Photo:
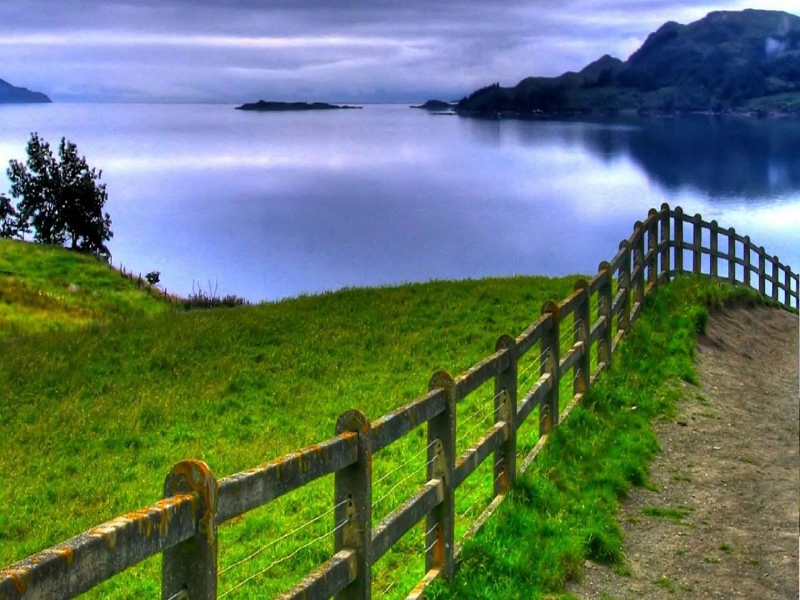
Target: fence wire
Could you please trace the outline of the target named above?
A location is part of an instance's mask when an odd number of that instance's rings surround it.
[[[238,566],[247,562],[259,554],[282,541],[296,534],[316,522],[317,522],[333,512],[340,507],[346,504],[350,500],[344,500],[316,517],[307,521],[298,527],[263,546],[244,558],[233,563],[218,572],[220,576]]]
[[[349,522],[349,518],[343,521],[331,530],[315,538],[296,549],[291,553],[270,563],[267,567],[246,578],[218,596],[221,599],[235,591],[254,579],[261,576],[274,567],[292,558],[305,549],[333,534]]]

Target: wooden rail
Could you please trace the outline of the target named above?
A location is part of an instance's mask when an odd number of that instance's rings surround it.
[[[455,493],[490,455],[494,462],[494,500],[469,529],[472,534],[501,502],[517,474],[524,471],[545,444],[549,434],[584,395],[598,375],[610,365],[617,346],[639,316],[651,292],[683,272],[705,275],[735,284],[748,285],[788,308],[798,308],[800,281],[787,265],[735,232],[663,204],[660,211],[652,209],[644,222],[638,222],[610,262],[603,262],[592,280],[578,280],[574,292],[560,302],[550,301],[543,306],[541,316],[518,336],[501,335],[492,354],[459,376],[436,372],[425,395],[374,421],[359,411],[348,411],[337,420],[335,437],[218,481],[201,461],[184,461],[174,466],[165,480],[164,499],[144,509],[124,515],[0,570],[0,599],[71,598],[151,556],[162,553],[162,600],[217,598],[217,526],[268,503],[289,492],[328,475],[335,477],[333,551],[331,558],[281,597],[288,598],[371,598],[371,566],[416,524],[426,520],[426,575],[409,597],[419,597],[427,584],[437,577],[452,578],[458,548],[454,542]],[[423,425],[427,428],[427,480],[412,496],[372,527],[372,456]],[[472,392],[494,380],[494,421],[474,445],[456,457],[458,406]],[[532,414],[538,414],[539,442],[517,468],[517,434]],[[518,366],[523,359],[540,374],[530,389],[519,389]],[[572,381],[572,398],[559,414],[560,381]],[[592,351],[596,352],[596,366],[591,373]]]

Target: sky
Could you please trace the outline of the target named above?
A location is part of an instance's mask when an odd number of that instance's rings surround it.
[[[689,23],[714,10],[769,9],[800,13],[799,0],[591,0],[397,0],[0,0],[0,79],[46,93],[56,102],[242,102],[260,99],[292,101],[409,102],[435,98],[453,101],[490,82],[513,85],[528,75],[551,76],[580,68],[607,53],[625,60],[651,32],[668,20]]]

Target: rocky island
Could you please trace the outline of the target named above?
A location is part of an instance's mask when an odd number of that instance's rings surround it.
[[[460,115],[492,117],[530,117],[541,115],[632,112],[669,114],[683,112],[738,113],[761,115],[800,114],[800,18],[786,12],[748,9],[741,11],[717,11],[687,25],[668,22],[649,35],[643,45],[625,61],[606,55],[577,72],[568,72],[556,77],[528,77],[513,87],[503,87],[496,83],[480,89],[460,101],[455,110]]]
[[[450,103],[443,101],[433,99],[427,101],[421,105],[413,105],[409,108],[421,109],[435,111],[446,111],[452,109],[455,105],[455,103]]]
[[[293,111],[325,110],[344,109],[361,109],[361,106],[336,105],[320,102],[306,103],[308,102],[280,102],[259,100],[258,102],[252,103],[247,103],[235,108],[238,110],[268,112]]]
[[[35,92],[23,87],[17,87],[1,79],[0,80],[0,104],[9,103],[51,103],[50,98],[41,92]]]

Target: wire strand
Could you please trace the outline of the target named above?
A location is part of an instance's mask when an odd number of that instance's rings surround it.
[[[372,506],[378,505],[381,502],[387,498],[403,483],[418,473],[413,470],[404,477],[397,482],[395,484],[388,492],[375,501],[373,501]],[[433,463],[436,459],[436,456],[426,463],[426,467]]]
[[[221,599],[255,578],[262,575],[275,566],[295,556],[301,551],[306,548],[336,532],[349,522],[349,518],[321,536],[320,536],[313,539],[309,542],[298,548],[290,554],[271,563],[267,567],[248,577],[228,590],[222,593],[217,597]]]
[[[278,538],[270,542],[244,558],[226,567],[218,572],[219,576],[234,568],[250,560],[265,550],[290,537],[314,523],[320,520],[348,502],[349,500],[344,500],[313,519],[306,522],[300,526]]]
[[[416,458],[434,446],[438,438],[437,438],[426,446],[426,447],[418,451],[410,457],[404,462],[390,470],[390,471],[383,475],[375,481],[373,485],[381,482],[387,478],[392,474],[403,467],[407,465],[411,462]]]

